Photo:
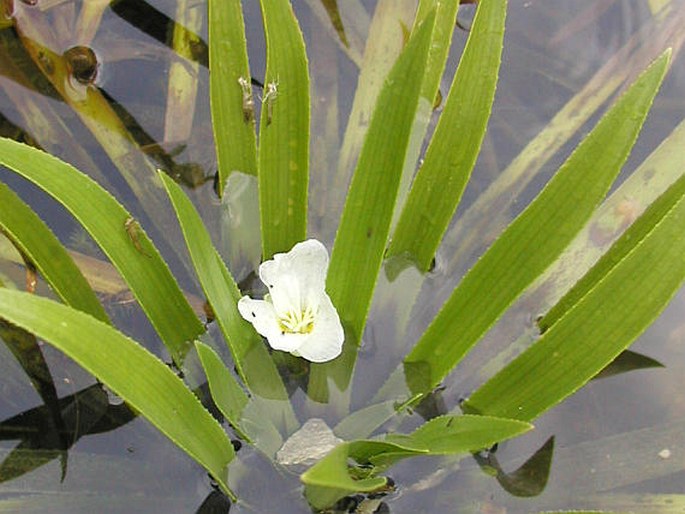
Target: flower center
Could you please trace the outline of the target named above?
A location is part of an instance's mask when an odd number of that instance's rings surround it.
[[[314,325],[314,312],[312,308],[308,306],[303,310],[290,310],[285,313],[278,316],[279,325],[283,333],[307,334],[312,332]]]

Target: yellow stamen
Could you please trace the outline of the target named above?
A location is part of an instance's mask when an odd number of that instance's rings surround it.
[[[283,333],[302,334],[307,334],[312,332],[314,325],[314,311],[309,307],[307,307],[303,310],[291,310],[279,316],[279,325]]]

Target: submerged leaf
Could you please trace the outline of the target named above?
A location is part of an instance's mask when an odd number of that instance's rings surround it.
[[[450,372],[520,294],[555,260],[583,226],[606,194],[625,161],[641,127],[667,68],[670,52],[666,52],[642,74],[580,144],[538,196],[499,237],[466,275],[405,360],[405,373],[408,386],[413,393],[429,392]]]
[[[408,254],[423,272],[428,270],[441,239],[458,205],[479,152],[493,104],[503,44],[507,0],[481,0],[468,40],[438,124],[421,166],[412,185],[410,193],[389,247],[387,257]]]
[[[666,367],[662,363],[648,356],[629,350],[624,350],[610,363],[593,378],[594,380],[604,378],[631,371],[652,368],[661,368]]]
[[[323,5],[336,32],[342,44],[346,47],[350,46],[345,33],[345,29],[340,14],[337,0],[320,0]]]
[[[533,419],[577,390],[613,360],[645,330],[665,307],[685,280],[685,234],[682,229],[685,218],[685,175],[661,195],[580,282],[579,291],[593,283],[544,334],[539,340],[476,391],[465,403],[465,407],[476,412],[525,420]]]
[[[195,346],[209,384],[212,399],[222,414],[240,436],[248,442],[253,442],[250,437],[241,427],[241,422],[243,411],[249,400],[248,396],[222,362],[218,355],[206,344],[196,341]]]

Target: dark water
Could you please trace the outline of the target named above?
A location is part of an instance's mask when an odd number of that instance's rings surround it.
[[[574,396],[536,421],[536,431],[500,446],[489,466],[501,464],[499,481],[483,472],[476,459],[412,459],[389,470],[398,489],[384,498],[362,504],[364,512],[453,512],[494,513],[576,509],[647,512],[682,512],[685,507],[685,462],[684,329],[681,314],[685,304],[682,292],[631,349],[665,365],[593,381]],[[623,46],[634,43],[634,51],[620,64],[631,78],[667,45],[676,49],[671,70],[624,172],[627,176],[684,118],[685,79],[679,32],[668,32],[669,22],[656,23],[646,0],[510,1],[503,62],[494,110],[483,149],[453,231],[439,252],[437,271],[425,281],[406,331],[397,333],[395,304],[383,302],[411,286],[380,284],[361,352],[351,396],[353,409],[366,405],[461,277],[496,233],[523,208],[591,125],[585,124],[506,204],[482,205],[477,202],[527,144],[548,125],[558,111],[595,79],[595,75]],[[44,436],[50,415],[11,352],[2,345],[0,411],[1,428],[0,505],[1,512],[226,512],[228,507],[201,468],[142,419],[136,418],[92,382],[92,378],[59,353],[43,345],[68,427],[58,444]],[[216,172],[209,112],[206,48],[201,43],[194,48],[198,91],[193,110],[165,127],[167,84],[172,63],[180,61],[168,45],[177,2],[160,0],[145,2],[111,2],[89,44],[97,60],[95,84],[157,165],[173,171],[203,214],[216,242],[223,239],[211,176]],[[0,108],[3,135],[33,142],[101,180],[141,219],[187,291],[201,294],[181,252],[178,231],[160,232],[91,131],[23,55],[13,28],[2,29],[3,59],[0,63]],[[356,86],[358,67],[349,56],[362,51],[374,2],[338,2],[351,50],[342,52],[320,2],[303,0],[293,3],[309,46],[312,77],[312,168],[310,234],[331,245],[344,188],[330,189]],[[550,299],[533,296],[522,299],[448,380],[445,389],[429,406],[404,420],[403,431],[422,422],[422,415],[450,410],[511,354],[499,354],[511,341],[519,349],[527,344],[532,321]],[[230,512],[308,512],[296,474],[271,465],[268,460],[244,445],[231,469],[232,485],[242,500]],[[78,251],[98,257],[96,250],[59,206],[3,169],[0,178],[23,196],[63,240]],[[85,34],[76,29],[82,2],[38,2],[37,6],[16,5],[45,21],[55,33],[50,49],[59,54],[84,42]],[[102,295],[119,328],[162,355],[161,344],[141,313],[114,286]],[[252,77],[263,78],[264,52],[258,1],[245,1]],[[554,437],[550,476],[544,488],[539,464],[525,481],[512,472],[533,455],[545,462],[544,444]],[[337,416],[325,406],[311,404],[299,388],[292,397],[301,422],[314,415],[334,422]],[[441,89],[445,95],[468,33],[455,28],[454,48]],[[24,273],[2,253],[0,273],[22,286]],[[685,4],[674,0],[668,15],[675,27],[685,16]],[[199,14],[197,33],[206,42],[205,9],[201,2],[192,2]],[[465,6],[459,16],[464,27],[470,24],[474,6]],[[491,220],[489,225],[470,225],[477,218]],[[19,80],[33,76],[33,87]]]

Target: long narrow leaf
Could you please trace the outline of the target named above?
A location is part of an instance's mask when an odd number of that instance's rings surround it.
[[[585,223],[605,195],[624,162],[635,140],[666,70],[670,54],[668,50],[644,72],[617,102],[567,160],[541,193],[495,242],[464,278],[405,360],[405,373],[409,387],[415,393],[427,392],[438,384],[494,323],[515,298],[554,261]]]
[[[251,443],[250,437],[241,429],[240,421],[245,407],[249,400],[248,396],[224,365],[218,355],[207,345],[196,341],[195,346],[203,368],[206,374],[213,400],[221,412],[241,437]]]
[[[284,386],[262,339],[242,317],[237,308],[237,302],[241,295],[236,283],[212,244],[209,234],[200,217],[187,196],[173,180],[161,173],[163,183],[166,188],[176,213],[201,285],[230,349],[238,372],[248,386],[253,392],[269,398],[287,399]]]
[[[0,289],[0,316],[20,327],[32,332],[69,356],[95,376],[135,409],[177,445],[208,470],[226,493],[234,497],[227,484],[227,466],[234,456],[232,445],[223,430],[180,379],[167,366],[141,346],[112,327],[82,312],[47,299],[26,293]]]
[[[91,179],[68,164],[43,152],[8,139],[0,139],[0,163],[32,182],[52,196],[70,212],[91,235],[121,274],[175,360],[179,363],[189,348],[189,342],[204,330],[202,325],[183,294],[165,262],[138,223],[109,193]]]
[[[685,121],[680,123],[638,167],[607,197],[593,214],[588,222],[555,262],[540,276],[526,293],[540,303],[539,312],[549,311],[600,259],[642,213],[684,173],[680,151],[685,145]],[[473,381],[481,383],[488,379],[531,344],[530,334],[523,334],[510,344],[496,357],[490,358],[487,364],[470,366],[460,377],[460,381]],[[603,376],[606,371],[613,367],[613,363],[596,377]],[[538,323],[544,329],[546,323]]]
[[[635,221],[607,252],[600,259],[562,298],[553,308],[548,311],[538,323],[539,328],[543,333],[551,327],[571,309],[599,283],[611,270],[622,262],[626,257],[654,228],[671,209],[676,199],[685,194],[685,175],[676,181],[671,187],[649,206],[643,215]]]
[[[547,322],[556,320],[542,338],[475,392],[465,405],[478,412],[530,421],[574,392],[608,364],[649,326],[680,287],[685,277],[685,234],[682,227],[685,222],[685,177],[680,177],[615,244],[581,282],[577,290],[564,299],[559,310],[552,313]]]
[[[442,243],[449,251],[445,267],[448,272],[463,268],[464,261],[482,253],[484,243],[483,234],[496,234],[502,231],[511,220],[513,205],[512,200],[521,196],[527,187],[542,177],[541,171],[550,161],[593,116],[597,115],[618,89],[632,80],[638,70],[643,69],[669,46],[679,49],[685,39],[685,33],[682,29],[685,12],[674,5],[667,16],[649,20],[614,54],[605,63],[553,117],[498,176],[490,186],[467,208],[444,237]],[[640,42],[648,40],[654,41],[655,45],[644,45]]]
[[[406,44],[406,29],[416,17],[416,1],[379,0],[376,4],[368,32],[351,110],[347,120],[345,131],[340,149],[337,169],[333,178],[327,214],[337,220],[341,214],[347,188],[369,127],[369,121],[372,115],[385,79],[400,55]],[[355,18],[359,19],[359,14],[355,13]],[[356,1],[345,4],[356,4]]]
[[[0,182],[0,230],[10,237],[13,242],[32,263],[51,287],[66,304],[90,314],[101,321],[108,322],[108,317],[94,292],[68,253],[52,232],[30,207],[26,204],[4,184]]]
[[[646,208],[680,177],[685,171],[680,150],[685,146],[685,119],[652,152],[607,198],[600,206],[583,229],[563,253],[535,284],[535,291],[530,293],[537,298],[544,298],[543,308],[552,306],[587,272]]]
[[[235,171],[251,174],[257,174],[255,123],[254,105],[257,99],[253,92],[248,64],[245,31],[240,0],[209,0],[209,56],[210,78],[210,99],[214,134],[218,162],[219,184],[219,194],[221,195],[230,174]]]
[[[481,0],[469,37],[442,114],[421,168],[417,174],[388,250],[388,257],[405,253],[415,260],[422,271],[428,270],[441,239],[455,211],[479,153],[494,99],[503,42],[507,0]]]
[[[436,106],[439,95],[440,82],[444,72],[456,21],[459,2],[442,2],[435,0],[422,0],[419,4],[414,22],[413,31],[418,30],[426,16],[435,11],[435,24],[431,37],[431,41],[422,83],[420,96],[424,101],[420,101],[413,122],[396,203],[391,224],[391,233],[397,225],[402,209],[406,202],[412,180],[415,174],[417,163],[424,147],[423,143]]]
[[[277,405],[272,402],[266,402],[256,395],[248,396],[231,374],[219,357],[210,347],[200,342],[196,342],[196,347],[208,381],[213,400],[239,436],[269,457],[273,459],[279,449],[283,444],[283,438],[275,424],[285,424],[287,433],[291,432],[287,426],[292,420],[283,420],[283,413],[289,414],[294,417],[292,413],[284,410],[283,405],[290,405],[286,400]]]
[[[261,115],[258,159],[259,194],[263,260],[270,259],[275,253],[288,251],[298,242],[303,241],[306,236],[309,145],[309,119],[310,111],[309,78],[304,41],[289,0],[261,0],[262,13],[267,45],[267,65]]]
[[[351,184],[331,258],[327,283],[329,293],[343,320],[357,339],[361,336],[383,257],[412,123],[419,100],[419,95],[435,18],[433,14],[426,18],[422,27],[412,38],[390,73],[380,94]]]
[[[436,101],[442,77],[449,52],[459,4],[458,2],[444,2],[437,0],[421,0],[417,9],[413,30],[418,30],[425,18],[431,14],[434,9],[436,18],[432,38],[431,48],[429,52],[426,70],[421,88],[421,96],[431,101],[431,111]]]
[[[169,65],[163,141],[185,141],[190,139],[198,97],[199,81],[198,73],[200,66],[198,60],[193,58],[193,51],[204,43],[198,34],[201,30],[206,12],[204,4],[195,4],[190,0],[179,0],[176,4],[175,24],[173,29],[172,46],[174,52],[182,59],[173,59]],[[105,1],[103,8],[108,6],[109,2]]]

